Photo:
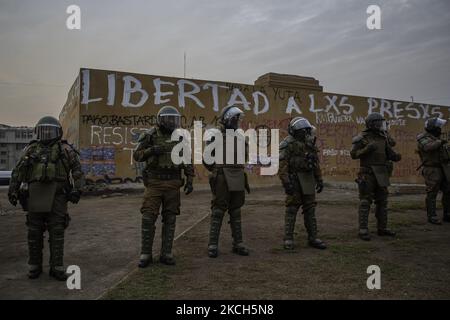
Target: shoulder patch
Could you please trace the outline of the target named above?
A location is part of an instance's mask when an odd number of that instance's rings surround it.
[[[418,134],[416,138],[417,140],[418,141],[423,140],[421,139],[426,138],[426,133],[421,133],[419,134]]]
[[[289,144],[295,140],[291,135],[288,135],[286,138],[285,137],[281,143],[280,142],[279,149],[283,149],[287,148]]]
[[[24,147],[23,152],[26,152],[35,147],[37,143],[37,140],[32,140]]]
[[[141,133],[138,139],[139,144],[140,143],[146,140],[151,138],[156,132],[157,131],[155,127],[152,127],[146,131]]]
[[[353,136],[352,143],[352,144],[356,144],[362,141],[364,137],[362,134],[360,134],[358,135],[354,137]]]
[[[63,148],[67,150],[72,151],[79,155],[80,154],[78,150],[73,146],[73,144],[68,143],[67,140],[61,140],[61,144]]]
[[[32,140],[28,143],[27,147],[37,143],[37,140]]]

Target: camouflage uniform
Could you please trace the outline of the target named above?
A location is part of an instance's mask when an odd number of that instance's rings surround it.
[[[301,206],[304,219],[304,224],[308,234],[308,243],[312,246],[321,249],[326,249],[325,244],[319,239],[317,239],[317,223],[315,213],[315,208],[317,204],[315,200],[315,195],[316,191],[321,192],[323,188],[323,183],[316,144],[316,139],[311,135],[310,131],[312,127],[306,119],[302,118],[295,118],[290,122],[289,135],[280,143],[279,166],[278,175],[285,189],[286,195],[285,228],[284,237],[285,249],[293,249],[294,232],[297,213]],[[309,130],[308,134],[305,132],[299,137],[294,137],[297,131],[301,131],[306,129]],[[304,124],[301,128],[294,130],[291,127],[303,122]]]
[[[247,175],[244,171],[244,165],[237,163],[237,139],[235,139],[235,149],[231,151],[234,156],[234,164],[226,164],[226,154],[231,152],[226,147],[226,129],[238,129],[228,127],[223,119],[224,115],[231,110],[231,112],[238,110],[235,116],[238,117],[243,113],[237,107],[229,107],[222,110],[221,123],[217,129],[221,131],[223,139],[223,155],[224,157],[223,164],[214,163],[209,165],[205,163],[205,167],[210,171],[209,180],[211,190],[213,198],[211,204],[211,218],[208,249],[208,255],[212,258],[218,257],[218,245],[221,226],[226,211],[228,211],[230,218],[229,222],[231,229],[233,241],[233,252],[237,254],[247,256],[249,253],[248,249],[243,245],[243,240],[241,224],[241,208],[245,202],[245,190],[250,191],[247,179]],[[212,141],[207,141],[208,145]],[[244,150],[245,154],[247,154],[247,150]]]
[[[368,128],[357,136],[353,138],[351,154],[352,159],[360,159],[360,169],[356,182],[358,183],[360,204],[359,207],[359,236],[364,240],[370,240],[368,229],[368,217],[372,203],[375,202],[378,234],[381,236],[395,236],[395,233],[387,229],[388,215],[388,187],[390,183],[389,179],[392,174],[393,167],[392,162],[400,161],[401,156],[392,149],[395,142],[387,133],[379,128],[375,128],[372,124],[377,122],[382,123],[384,120],[382,116],[377,113],[370,114],[366,121]]]
[[[13,171],[9,189],[9,198],[14,205],[19,198],[24,209],[28,211],[27,216],[29,258],[28,263],[30,267],[29,278],[37,278],[42,271],[42,256],[44,233],[48,229],[50,252],[50,274],[59,280],[66,280],[63,264],[64,242],[64,233],[70,220],[67,209],[67,201],[78,203],[84,178],[79,159],[78,152],[64,140],[56,139],[48,144],[40,141],[31,141],[25,149],[21,158]]]
[[[162,223],[162,243],[160,255],[160,262],[167,264],[176,264],[172,252],[172,247],[176,224],[176,216],[180,214],[180,187],[185,186],[186,193],[192,192],[192,186],[194,174],[193,166],[189,164],[176,165],[172,162],[171,155],[172,149],[179,141],[171,141],[171,132],[165,130],[160,126],[151,128],[148,132],[142,134],[139,139],[139,143],[134,153],[134,160],[138,162],[145,162],[146,164],[143,175],[145,188],[144,199],[141,209],[142,217],[142,231],[141,256],[140,267],[145,267],[152,262],[152,250],[155,231],[155,226],[161,207]],[[186,182],[184,185],[181,173],[182,169],[186,178]]]
[[[450,189],[449,180],[450,176],[449,157],[447,141],[440,139],[440,132],[434,136],[431,132],[425,131],[417,136],[418,150],[422,163],[422,174],[425,180],[427,196],[426,201],[427,215],[429,223],[437,224],[441,223],[437,217],[436,210],[436,199],[439,192],[442,190],[443,220],[450,223]],[[435,119],[429,119],[432,121]]]

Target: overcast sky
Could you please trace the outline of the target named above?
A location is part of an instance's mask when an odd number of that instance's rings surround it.
[[[405,100],[423,101],[433,104],[450,105],[450,0],[276,0],[221,0],[174,0],[154,1],[142,0],[52,1],[0,0],[0,123],[15,125],[33,125],[43,115],[58,115],[80,67],[86,67],[183,77],[183,52],[187,52],[187,77],[192,78],[247,83],[252,84],[257,77],[268,72],[288,73],[315,77],[322,83],[324,91]],[[382,10],[382,31],[370,31],[366,28],[367,8],[371,4],[379,4]],[[67,18],[66,9],[71,3],[81,6],[81,30],[67,30],[65,24]]]

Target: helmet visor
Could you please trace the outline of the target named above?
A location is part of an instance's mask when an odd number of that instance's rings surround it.
[[[39,141],[48,141],[56,139],[60,137],[61,133],[61,129],[60,127],[55,125],[46,124],[44,125],[40,125],[36,127],[36,139]]]
[[[244,113],[240,109],[236,107],[233,107],[226,111],[226,112],[223,116],[223,120],[226,122],[230,121],[231,119],[236,117],[237,116],[243,116]]]
[[[375,129],[382,131],[387,131],[388,127],[386,120],[378,119],[380,120],[376,119],[378,120],[374,120],[371,122],[371,126],[374,130]]]
[[[160,114],[159,117],[159,124],[164,127],[171,130],[176,130],[174,129],[180,128],[181,124],[181,117],[180,115],[168,114]]]
[[[435,124],[436,127],[443,128],[446,124],[447,122],[448,121],[440,118],[437,118]]]
[[[307,119],[303,118],[297,118],[299,119],[294,119],[293,123],[291,125],[291,129],[294,131],[305,129],[312,129],[313,127]]]

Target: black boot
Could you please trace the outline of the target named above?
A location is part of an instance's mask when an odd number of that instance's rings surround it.
[[[208,256],[211,258],[217,258],[218,256],[218,247],[214,245],[209,245],[208,248]]]
[[[233,243],[233,247],[232,252],[239,255],[244,256],[248,256],[249,254],[249,250],[243,245],[242,236],[241,217],[241,213],[240,209],[236,209],[230,212],[230,224],[232,233]]]
[[[436,198],[433,196],[427,195],[426,201],[426,205],[428,222],[431,224],[437,225],[441,225],[442,223],[438,218],[436,212]]]
[[[309,246],[310,246],[314,248],[323,250],[327,248],[327,247],[324,242],[319,239],[316,238],[308,241]]]
[[[295,228],[296,216],[298,211],[297,207],[292,206],[286,208],[285,216],[284,237],[284,249],[287,250],[293,250],[294,248],[294,232]]]
[[[218,252],[218,246],[220,231],[222,224],[224,213],[223,211],[216,208],[215,207],[212,211],[211,216],[210,229],[209,233],[208,256],[211,258],[217,258],[219,253]]]
[[[450,192],[446,191],[444,191],[442,197],[443,215],[443,221],[446,222],[450,222]],[[448,185],[448,182],[447,183]]]
[[[232,252],[239,255],[243,256],[247,256],[249,255],[249,251],[246,247],[241,244],[237,244],[239,245],[233,245],[233,247]]]
[[[327,248],[324,242],[317,238],[317,223],[315,215],[315,209],[316,208],[313,207],[309,208],[303,212],[304,216],[304,224],[308,234],[308,245],[314,248],[318,249],[322,249],[322,250]]]
[[[153,261],[152,255],[144,254],[142,254],[139,261],[138,267],[141,268],[147,268],[151,263],[152,265]]]
[[[162,245],[161,249],[160,262],[167,265],[175,265],[175,259],[172,253],[172,249],[174,238],[176,223],[176,215],[172,214],[163,216],[162,239]]]
[[[153,261],[152,254],[152,250],[155,232],[155,224],[158,216],[150,212],[142,212],[141,229],[141,254],[140,259],[138,265],[139,268],[145,268],[154,262]]]
[[[50,258],[50,266],[49,275],[59,281],[66,281],[68,277],[63,266],[64,248],[64,232],[65,230],[63,225],[56,225],[49,227],[49,236]]]
[[[176,263],[176,261],[173,255],[171,254],[165,254],[160,256],[160,262],[166,265],[175,265]]]
[[[49,276],[54,278],[59,281],[66,281],[68,277],[65,271],[60,269],[62,267],[51,267],[49,271]]]
[[[359,217],[359,230],[358,237],[363,240],[365,241],[369,241],[371,240],[368,229],[368,217],[369,215],[371,202],[369,200],[365,199],[361,199],[360,202],[358,213]]]
[[[30,268],[28,272],[28,278],[31,279],[36,279],[42,274],[43,270],[41,265],[37,266],[30,266]]]
[[[362,240],[366,241],[370,241],[371,239],[371,238],[368,232],[359,232],[358,237]]]
[[[283,246],[285,250],[294,250],[294,244],[293,240],[284,240],[284,244]]]
[[[380,236],[384,236],[395,237],[396,233],[388,229],[387,226],[388,216],[387,201],[383,199],[380,202],[376,203],[376,207],[377,229],[377,234]]]
[[[385,230],[378,230],[378,235],[380,236],[384,236],[395,237],[396,235],[396,233],[388,229],[383,229]]]
[[[33,216],[33,220],[30,218],[27,219],[28,231],[28,245],[29,257],[28,262],[29,268],[28,277],[31,279],[35,279],[39,277],[42,272],[43,252],[43,246],[45,226],[44,228],[43,225],[37,223],[35,216]],[[33,224],[29,222],[32,220]]]

